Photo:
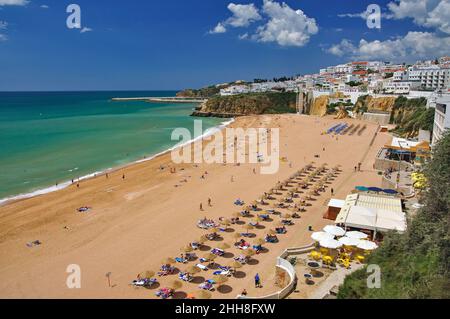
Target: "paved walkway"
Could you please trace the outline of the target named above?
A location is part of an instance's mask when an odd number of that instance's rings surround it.
[[[347,269],[340,267],[336,270],[327,278],[322,282],[318,285],[314,292],[308,299],[323,299],[330,291],[334,286],[339,286],[343,283],[346,276],[357,270],[362,268],[365,265],[361,264],[352,264],[351,269]]]

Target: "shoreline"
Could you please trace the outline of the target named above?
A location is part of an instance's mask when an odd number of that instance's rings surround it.
[[[57,185],[47,186],[27,192],[0,198],[0,207],[4,207],[10,204],[20,201],[44,195],[66,189],[72,185],[76,182],[90,180],[106,174],[107,173],[112,173],[122,169],[127,168],[133,165],[142,163],[153,160],[181,147],[194,143],[200,139],[203,139],[210,136],[232,124],[236,120],[233,118],[228,121],[224,121],[219,125],[208,128],[204,130],[203,134],[184,143],[179,145],[177,144],[167,149],[153,155],[129,162],[125,164],[99,170],[92,173],[89,173],[77,179],[74,179],[74,183],[70,181],[65,181]]]

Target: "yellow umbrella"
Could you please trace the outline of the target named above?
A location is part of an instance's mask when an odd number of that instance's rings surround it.
[[[213,233],[217,233],[219,230],[216,228],[212,228],[208,230],[210,231],[208,232]]]
[[[238,240],[243,236],[239,233],[234,233],[233,236],[234,239]]]
[[[225,226],[229,226],[231,225],[231,221],[227,219],[223,219],[225,220],[221,220],[220,223],[220,224]]]
[[[254,227],[252,225],[248,224],[247,224],[243,226],[245,230],[246,229],[248,231],[254,229]]]
[[[268,231],[269,236],[270,235],[276,235],[277,233],[275,230],[271,229]]]
[[[282,218],[286,218],[287,219],[292,218],[291,214],[285,213],[286,214],[282,214]]]

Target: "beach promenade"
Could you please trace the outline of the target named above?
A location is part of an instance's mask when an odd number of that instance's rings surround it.
[[[216,220],[220,217],[229,218],[242,209],[232,203],[238,198],[250,203],[312,161],[318,166],[327,163],[329,168],[341,164],[341,171],[331,183],[336,197],[343,198],[357,185],[380,185],[381,179],[372,168],[376,153],[390,138],[389,133],[378,133],[374,140],[377,125],[350,119],[345,121],[357,124],[367,124],[367,128],[359,134],[334,136],[320,133],[343,120],[293,115],[265,115],[237,118],[232,127],[257,127],[280,128],[280,157],[284,157],[278,173],[273,175],[262,175],[252,172],[259,164],[210,164],[171,164],[170,153],[149,161],[132,165],[118,171],[81,182],[79,188],[74,185],[63,190],[0,207],[0,298],[155,298],[155,289],[133,288],[129,284],[140,273],[147,270],[158,271],[164,258],[181,256],[181,249],[206,233],[196,226],[197,221],[205,217]],[[213,298],[235,298],[245,288],[251,296],[261,296],[277,290],[272,284],[275,273],[275,259],[285,248],[308,245],[311,241],[308,227],[318,230],[331,222],[321,218],[331,194],[328,187],[288,229],[288,234],[278,236],[280,243],[263,245],[269,250],[253,257],[254,262],[239,269],[239,276],[232,277],[225,283],[224,288],[213,292]],[[67,289],[67,267],[73,263],[81,267],[81,289]],[[198,291],[198,283],[184,283],[177,296],[181,298],[192,292]],[[223,241],[205,243],[211,247],[222,242],[233,243],[233,233],[241,230],[241,226],[232,226],[233,232],[222,234]],[[165,287],[179,276],[173,275],[159,278],[159,288]],[[258,272],[262,278],[263,288],[253,288],[253,277]],[[259,237],[263,237],[271,225],[266,228],[251,230]],[[212,278],[212,271],[196,274],[207,279]],[[42,245],[29,247],[25,244],[38,239]],[[77,207],[91,207],[87,213],[77,212]],[[355,172],[353,167],[362,162],[362,172]],[[218,258],[218,262],[229,263],[232,259]],[[237,248],[228,250],[234,255],[238,254]],[[178,265],[181,270],[193,264]],[[106,277],[110,272],[111,288]],[[201,257],[206,252],[197,252]],[[208,197],[212,203],[208,207]],[[199,209],[200,202],[204,210]]]

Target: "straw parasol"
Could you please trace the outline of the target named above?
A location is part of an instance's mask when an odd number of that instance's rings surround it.
[[[198,243],[203,244],[209,240],[204,234],[203,237],[202,235],[198,241]]]
[[[216,228],[210,228],[209,231],[211,233],[217,233],[219,230]]]
[[[271,229],[268,231],[269,236],[270,235],[276,235],[277,233],[275,230]]]
[[[185,253],[189,253],[193,251],[193,248],[190,246],[184,246],[186,247],[182,247],[180,250]]]
[[[324,231],[331,234],[335,236],[343,236],[345,234],[345,230],[343,228],[333,225],[328,225],[323,228]]]
[[[228,219],[224,219],[220,221],[220,224],[225,226],[229,226],[231,225],[231,221]]]
[[[153,271],[146,271],[140,274],[140,276],[141,278],[146,279],[150,279],[154,277],[155,276],[155,272]]]
[[[292,215],[288,213],[285,213],[281,215],[281,217],[287,219],[292,218]]]
[[[220,249],[224,249],[223,250],[227,249],[231,247],[228,243],[222,243],[218,245],[219,250]]]
[[[248,231],[251,230],[255,229],[253,228],[255,227],[249,224],[247,224],[243,226],[244,229]]]
[[[164,259],[162,262],[162,263],[167,265],[174,264],[175,262],[175,260],[174,259],[169,257],[169,258]]]
[[[348,231],[345,235],[347,236],[345,237],[360,239],[365,239],[369,236],[368,235],[362,232],[358,231]]]
[[[213,278],[213,279],[218,285],[219,286],[220,286],[227,282],[228,280],[228,278],[226,276],[222,275],[215,275]]]
[[[233,217],[241,217],[241,212],[235,212],[234,214],[233,212]]]
[[[329,239],[333,239],[334,237],[333,235],[325,232],[319,231],[321,232],[316,232],[312,233],[311,237],[314,241],[319,242],[324,239],[329,238]]]
[[[258,245],[262,245],[266,242],[265,241],[263,238],[259,238],[255,240],[255,244]]]
[[[242,253],[244,256],[249,257],[250,257],[256,254],[254,250],[250,249],[246,249],[248,250],[244,250]]]
[[[239,240],[242,236],[242,234],[237,232],[238,233],[234,233],[232,237],[237,240]]]
[[[195,295],[198,299],[202,299],[204,300],[206,299],[210,299],[212,296],[210,292],[204,290],[200,290],[195,293]]]
[[[174,280],[174,282],[173,280],[169,286],[169,288],[173,289],[174,290],[180,289],[183,285],[182,282],[181,282],[178,280]]]
[[[231,262],[228,266],[234,270],[240,268],[244,267],[243,266],[242,264],[237,261],[232,261],[234,262]]]
[[[218,256],[214,254],[210,253],[206,254],[204,258],[211,261],[214,261]]]
[[[200,268],[199,268],[195,266],[191,266],[189,267],[184,271],[187,273],[191,274],[195,274],[200,272]]]

